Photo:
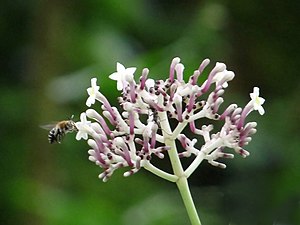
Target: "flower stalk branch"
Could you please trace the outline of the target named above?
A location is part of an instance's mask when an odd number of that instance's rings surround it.
[[[156,167],[149,162],[148,162],[144,164],[144,168],[147,170],[160,177],[171,182],[175,182],[179,179],[178,178],[176,175],[170,174]]]

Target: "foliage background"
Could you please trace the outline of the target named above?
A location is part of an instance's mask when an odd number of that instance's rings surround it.
[[[170,1],[147,0],[111,1],[56,1],[13,1],[3,0],[0,6],[0,69],[1,138],[0,177],[1,181],[0,204],[0,223],[8,225],[17,224],[61,225],[138,224],[142,225],[159,224],[188,224],[188,219],[175,185],[159,179],[144,170],[128,178],[122,178],[122,171],[115,174],[109,182],[103,184],[96,176],[101,170],[87,160],[87,143],[75,141],[74,135],[68,135],[62,145],[48,145],[47,132],[38,128],[41,123],[68,118],[74,113],[76,120],[85,109],[86,89],[90,84],[90,77],[97,76],[103,93],[110,99],[115,99],[118,94],[114,82],[108,80],[107,76],[114,71],[117,60],[127,66],[138,67],[137,75],[145,67],[150,68],[150,76],[166,79],[171,58],[179,55],[186,67],[185,74],[190,74],[206,56],[212,60],[211,67],[217,61],[225,62],[237,75],[226,92],[224,105],[235,101],[241,105],[246,104],[253,86],[259,86],[265,100],[266,114],[261,117],[254,113],[250,119],[258,122],[258,131],[248,148],[252,155],[245,160],[238,156],[233,160],[228,160],[226,170],[214,168],[204,163],[190,179],[193,194],[203,224],[300,224],[300,181],[299,168],[300,82],[298,70],[299,56],[299,1],[261,0]],[[168,168],[162,162],[156,161],[160,166]]]

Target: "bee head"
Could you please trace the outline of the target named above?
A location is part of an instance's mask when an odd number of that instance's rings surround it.
[[[74,121],[73,120],[69,120],[68,122],[67,120],[66,127],[69,132],[77,131],[77,128]]]

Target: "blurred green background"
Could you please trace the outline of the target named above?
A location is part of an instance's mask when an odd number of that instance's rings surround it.
[[[144,67],[150,68],[150,77],[165,79],[168,75],[169,65],[173,57],[180,56],[186,68],[185,75],[189,76],[205,57],[211,58],[210,70],[217,61],[225,62],[229,70],[233,70],[236,76],[225,94],[225,105],[235,102],[242,106],[246,104],[254,86],[260,86],[262,96],[266,99],[264,116],[253,113],[248,120],[258,121],[258,130],[247,149],[251,154],[246,160],[236,155],[234,160],[226,160],[227,169],[223,170],[211,166],[204,162],[190,179],[191,189],[203,224],[260,224],[293,225],[300,224],[300,143],[299,138],[300,112],[299,47],[299,1],[262,0],[242,1],[235,0],[195,1],[160,1],[156,0],[104,1],[37,1],[5,0],[1,2],[0,15],[1,48],[0,59],[1,148],[0,167],[1,174],[0,211],[0,224],[61,225],[115,225],[190,224],[175,184],[162,180],[143,170],[127,179],[122,176],[123,171],[119,171],[105,184],[96,177],[102,170],[87,160],[87,143],[75,141],[74,134],[67,135],[62,145],[48,145],[47,132],[39,128],[40,124],[68,118],[74,114],[77,121],[81,112],[86,109],[85,102],[87,97],[86,88],[90,86],[90,78],[96,76],[103,92],[115,105],[118,94],[115,82],[108,79],[108,75],[115,71],[117,61],[128,67],[134,66],[138,68],[136,74],[140,74]],[[162,161],[156,161],[157,165],[169,169]]]

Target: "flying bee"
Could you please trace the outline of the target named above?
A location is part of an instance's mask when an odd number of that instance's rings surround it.
[[[73,122],[72,117],[70,120],[66,120],[60,121],[55,124],[50,124],[42,126],[41,127],[45,129],[50,130],[48,136],[48,140],[50,144],[57,143],[61,143],[61,142],[63,138],[66,133],[77,132],[78,130],[76,126],[74,120]]]

